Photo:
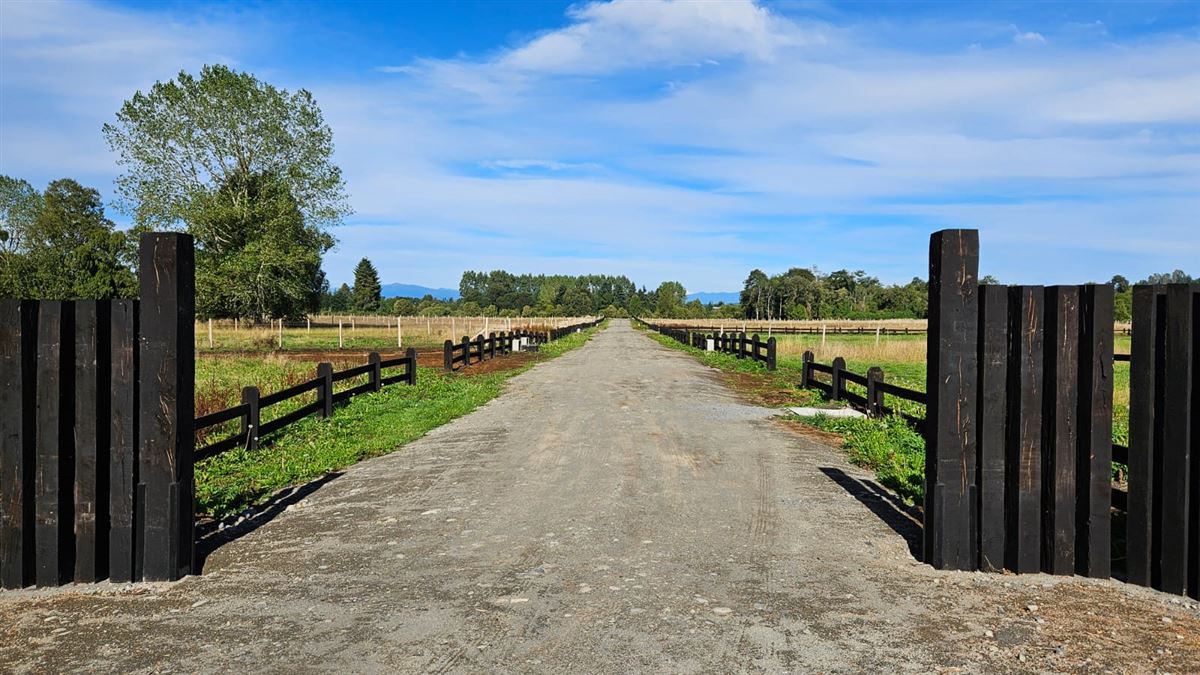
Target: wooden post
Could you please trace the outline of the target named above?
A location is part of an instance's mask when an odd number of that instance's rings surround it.
[[[35,564],[33,535],[35,527],[34,501],[35,493],[35,383],[33,379],[36,364],[37,302],[0,298],[0,505],[0,582],[6,589],[22,588],[33,582]]]
[[[977,230],[944,230],[931,234],[929,268],[929,332],[927,361],[926,476],[924,535],[924,561],[939,569],[974,569],[976,561],[973,521],[976,459],[975,412],[977,392],[978,270],[979,251]]]
[[[138,300],[114,300],[111,304],[110,342],[111,347],[109,444],[109,563],[108,572],[110,581],[117,583],[128,582],[140,577],[139,570],[135,567],[136,549],[135,496],[137,492],[137,479],[136,433],[138,426],[138,377],[136,356]]]
[[[495,332],[489,333],[488,343],[489,359],[494,359],[496,355],[496,349],[497,337]]]
[[[376,352],[370,352],[368,356],[368,363],[372,366],[369,372],[369,381],[371,391],[376,392],[382,390],[381,361],[380,355]]]
[[[454,343],[448,339],[444,341],[443,351],[444,357],[443,362],[444,372],[451,372],[453,369],[453,359]]]
[[[832,362],[831,387],[832,387],[831,396],[832,400],[841,400],[843,388],[844,387],[842,374],[845,369],[845,361],[843,357],[835,357]]]
[[[1041,568],[1042,455],[1044,340],[1044,301],[1045,289],[1039,286],[1022,286],[1009,289],[1009,359],[1007,385],[1006,479],[1006,568],[1019,573],[1039,572]]]
[[[192,236],[175,233],[154,233],[141,236],[139,255],[140,316],[139,365],[141,373],[139,399],[139,507],[142,513],[142,573],[144,580],[174,580],[191,572],[193,560],[193,511],[194,321],[194,253]]]
[[[306,316],[306,332],[311,332],[311,316]]]
[[[802,356],[802,366],[800,388],[808,388],[812,380],[812,374],[811,367],[815,357],[811,351],[805,351]]]
[[[1158,588],[1169,593],[1182,594],[1187,591],[1189,549],[1188,542],[1190,509],[1188,484],[1191,476],[1192,423],[1193,347],[1193,302],[1191,286],[1183,284],[1171,284],[1166,287],[1166,314],[1163,358],[1165,362],[1162,405],[1161,486],[1161,518],[1157,524],[1155,539],[1161,552],[1160,569],[1161,583]]]
[[[1160,287],[1136,284],[1133,288],[1133,321],[1130,372],[1129,459],[1127,534],[1127,565],[1129,582],[1145,586],[1151,586],[1156,573],[1153,557],[1154,547],[1155,468],[1159,461],[1157,437],[1163,425],[1157,414],[1162,375],[1160,367],[1165,326],[1165,298]]]
[[[397,317],[397,348],[403,348],[402,335],[402,331],[401,318]]]
[[[870,367],[866,374],[867,384],[866,403],[867,413],[869,417],[881,417],[883,414],[883,395],[877,385],[884,380],[884,375],[883,370],[879,367]]]
[[[1111,574],[1111,520],[1113,361],[1113,327],[1114,293],[1112,285],[1089,285],[1081,288],[1080,340],[1079,437],[1077,468],[1076,573],[1096,578],[1108,578]]]
[[[208,345],[210,349],[214,349],[213,326],[213,320],[210,316],[207,323],[208,341]]]
[[[74,427],[72,436],[74,444],[74,578],[76,582],[92,583],[107,576],[108,551],[109,385],[109,301],[81,300],[75,302],[74,371]]]
[[[777,369],[777,342],[775,337],[769,337],[767,343],[767,369],[773,371]]]
[[[322,418],[325,419],[332,417],[333,411],[333,368],[331,363],[327,362],[318,363],[316,374],[317,378],[322,379],[323,383],[319,389],[320,395],[320,399],[323,405],[320,413]]]
[[[344,347],[343,330],[343,323],[341,319],[339,319],[338,326],[338,348],[341,349]]]
[[[1006,517],[1005,512],[1006,448],[1006,424],[1008,392],[1009,306],[1009,291],[1007,287],[996,285],[984,285],[980,287],[978,340],[979,366],[979,394],[977,400],[977,427],[979,460],[977,464],[978,568],[985,571],[1001,571],[1005,564]]]
[[[1076,469],[1078,445],[1079,326],[1079,288],[1074,286],[1054,286],[1046,289],[1045,411],[1043,415],[1043,528],[1042,569],[1054,574],[1073,574],[1075,570]]]
[[[283,347],[283,319],[280,317],[278,325],[278,347],[281,351]]]
[[[406,383],[410,386],[415,386],[417,381],[417,357],[415,348],[409,347],[406,351],[405,357],[408,361],[407,369],[406,373],[407,377]]]
[[[461,348],[463,352],[463,366],[465,367],[471,365],[471,353],[472,351],[470,337],[465,335],[461,339]]]
[[[36,377],[36,454],[35,507],[36,582],[38,586],[57,586],[67,579],[71,570],[71,490],[64,484],[70,481],[73,464],[69,462],[73,411],[63,408],[63,377],[69,384],[72,371],[70,358],[73,354],[72,305],[59,301],[40,301],[38,315]]]
[[[247,406],[247,411],[241,422],[241,432],[245,440],[244,447],[247,452],[254,452],[258,450],[260,437],[259,432],[261,424],[260,403],[260,390],[255,385],[242,388],[241,403]],[[321,375],[318,369],[318,378]]]
[[[826,343],[826,325],[822,323],[821,332],[821,344],[823,348]]]

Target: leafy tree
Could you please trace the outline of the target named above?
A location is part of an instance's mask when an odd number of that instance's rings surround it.
[[[683,311],[684,303],[686,299],[686,290],[681,283],[673,281],[667,281],[661,283],[656,292],[655,311],[659,317],[672,317],[680,315]]]
[[[1124,293],[1130,289],[1130,283],[1128,279],[1122,275],[1118,274],[1113,276],[1110,282],[1114,288],[1114,293],[1119,294]]]
[[[317,228],[307,225],[285,182],[272,174],[257,174],[248,176],[233,176],[230,183],[211,194],[199,196],[193,231],[196,238],[196,313],[202,317],[224,317],[279,318],[300,316],[318,308],[321,287],[325,282],[320,267],[322,253],[332,246],[332,237]]]
[[[351,289],[347,284],[343,283],[333,294],[330,303],[330,310],[334,312],[345,312],[349,310],[351,305],[352,293]]]
[[[157,228],[173,227],[182,222],[193,228],[203,227],[203,197],[219,189],[247,185],[247,176],[272,175],[281,179],[306,222],[318,228],[338,224],[349,211],[340,169],[332,163],[332,134],[310,92],[302,89],[292,94],[222,65],[205,65],[198,78],[182,70],[174,81],[156,82],[147,93],[138,92],[118,110],[115,124],[105,124],[102,131],[111,149],[118,153],[125,172],[116,180],[121,207],[134,215],[139,225]],[[233,193],[235,202],[252,198],[247,191]],[[219,241],[223,233],[214,231],[205,238]]]
[[[351,306],[354,311],[373,313],[379,310],[381,302],[381,285],[377,271],[369,259],[363,257],[357,265],[354,272],[354,283]]]
[[[0,272],[0,295],[48,299],[99,299],[137,296],[137,280],[132,268],[136,259],[136,242],[131,234],[116,230],[114,223],[105,216],[98,190],[84,187],[72,179],[60,179],[51,183],[41,197],[36,216],[30,222],[25,214],[19,216],[23,221],[12,226],[18,243],[11,251],[5,250],[3,268]],[[22,208],[32,208],[26,183],[17,187],[17,192],[29,200]]]
[[[1172,284],[1184,284],[1193,283],[1198,280],[1193,278],[1181,270],[1177,269],[1169,273],[1158,273],[1149,275],[1149,277],[1138,283],[1145,284],[1159,285]]]
[[[26,180],[0,175],[0,255],[17,252],[21,250],[27,234],[33,226],[42,208],[42,197]]]

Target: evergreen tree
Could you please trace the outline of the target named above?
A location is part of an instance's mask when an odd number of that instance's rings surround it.
[[[356,266],[354,274],[354,283],[351,306],[354,311],[374,313],[379,310],[381,302],[381,284],[376,269],[370,261],[364,257]]]

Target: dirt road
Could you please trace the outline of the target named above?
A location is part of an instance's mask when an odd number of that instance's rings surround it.
[[[929,672],[954,666],[970,671],[1146,669],[1191,670],[1200,664],[1198,613],[1185,602],[1113,582],[936,572],[912,559],[916,527],[835,451],[772,421],[773,411],[741,404],[714,373],[683,353],[661,347],[619,321],[584,347],[514,378],[508,394],[391,455],[362,463],[330,481],[258,529],[220,548],[207,559],[204,574],[176,584],[0,593],[0,671],[391,672]]]

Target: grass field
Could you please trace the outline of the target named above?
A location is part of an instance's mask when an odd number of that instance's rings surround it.
[[[446,339],[457,341],[466,336],[513,330],[547,331],[551,328],[589,321],[596,317],[507,318],[503,317],[389,317],[385,316],[347,317],[316,316],[310,322],[285,322],[282,328],[276,322],[269,325],[249,325],[223,320],[210,322],[198,322],[195,326],[195,345],[198,352],[248,352],[350,349],[421,348],[440,347]]]
[[[367,458],[385,454],[472,410],[502,393],[504,381],[537,363],[555,357],[586,342],[601,326],[544,345],[534,358],[515,355],[484,364],[513,367],[467,369],[449,374],[433,368],[419,368],[416,386],[392,385],[377,393],[359,396],[336,408],[332,419],[306,418],[261,441],[260,450],[251,454],[239,448],[196,464],[196,512],[220,519],[263,500],[282,488],[302,484]],[[197,411],[211,412],[239,403],[242,386],[257,385],[265,394],[314,377],[316,364],[265,354],[256,358],[198,358],[196,389]],[[264,423],[312,400],[308,395],[264,410]],[[335,370],[362,363],[353,361],[334,364]],[[215,433],[236,432],[236,421]],[[348,388],[356,383],[350,381],[338,384]]]
[[[886,381],[917,391],[926,391],[926,336],[883,336],[877,341],[874,335],[829,335],[823,340],[820,335],[777,335],[777,372],[768,372],[760,363],[723,354],[706,352],[682,345],[674,340],[651,332],[650,336],[667,346],[688,351],[707,364],[740,377],[732,382],[735,387],[751,393],[763,405],[832,405],[816,390],[799,390],[795,385],[800,379],[803,352],[812,351],[817,362],[829,364],[837,356],[845,358],[848,370],[862,374],[875,365],[883,369]],[[799,418],[807,425],[840,436],[850,461],[874,471],[879,481],[909,502],[920,503],[924,493],[924,439],[900,418],[864,419],[818,417]],[[1113,436],[1115,443],[1128,443],[1129,362],[1114,363],[1114,402]],[[890,406],[919,417],[924,417],[924,407],[889,396],[885,402]],[[1115,348],[1116,353],[1128,353],[1131,345],[1129,336],[1116,336]],[[863,394],[862,387],[848,383],[849,388]]]

